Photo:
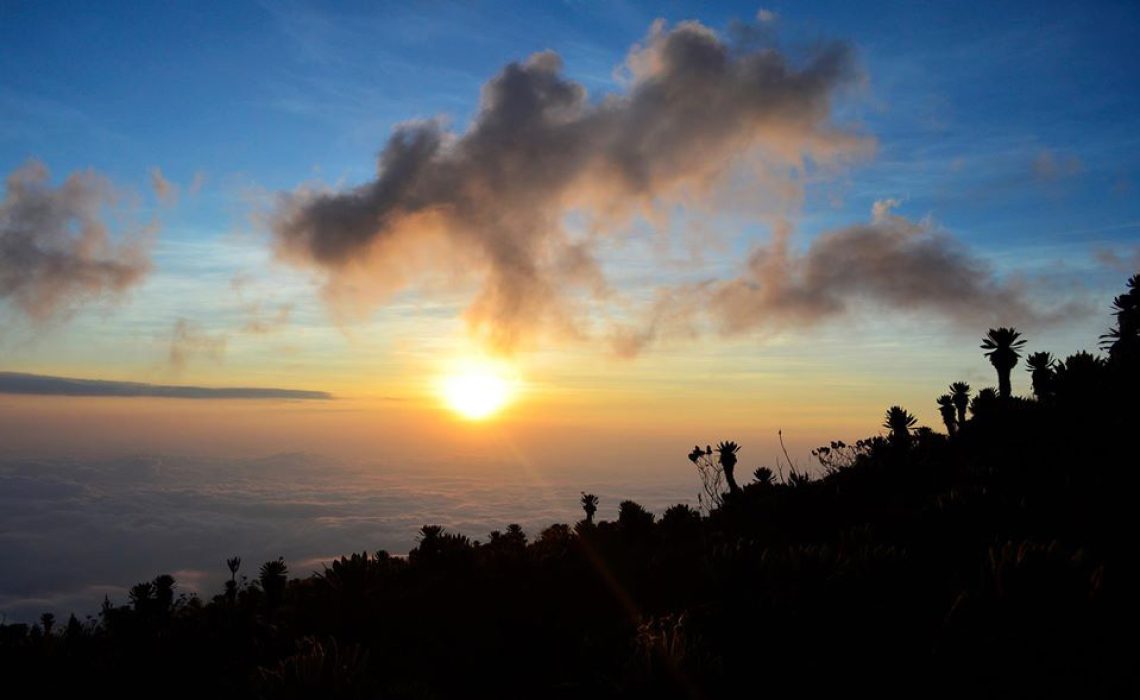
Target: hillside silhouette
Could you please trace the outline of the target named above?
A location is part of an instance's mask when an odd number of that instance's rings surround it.
[[[865,692],[923,697],[1136,696],[1140,688],[1136,634],[1140,601],[1136,450],[1131,441],[1140,421],[1140,275],[1114,301],[1112,326],[1090,351],[1056,359],[1011,328],[989,329],[980,346],[994,366],[997,388],[975,388],[948,376],[946,393],[931,397],[943,425],[922,427],[904,406],[885,409],[881,435],[822,446],[812,452],[823,471],[814,478],[788,456],[774,464],[745,469],[746,447],[730,441],[696,446],[688,453],[701,489],[700,510],[679,503],[657,517],[632,501],[622,502],[616,521],[597,521],[598,496],[582,493],[583,520],[528,534],[514,524],[479,541],[426,524],[408,557],[364,551],[337,559],[321,573],[295,579],[282,558],[255,566],[219,551],[231,577],[212,599],[184,595],[169,574],[133,586],[126,605],[107,603],[92,619],[0,625],[0,673],[8,689],[31,688],[40,696],[308,698],[597,697],[695,698]],[[1021,368],[1031,374],[1033,396],[1013,396],[1010,375]]]

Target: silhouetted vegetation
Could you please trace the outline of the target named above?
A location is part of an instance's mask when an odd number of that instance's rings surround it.
[[[1102,338],[1106,358],[1082,352],[1057,361],[1041,350],[1027,357],[1034,398],[1013,396],[1009,376],[1026,342],[1014,328],[990,330],[984,346],[998,373],[1000,388],[977,391],[958,381],[936,400],[945,434],[923,426],[902,406],[886,411],[882,434],[821,446],[812,452],[822,468],[815,478],[793,464],[755,467],[752,480],[738,485],[734,471],[746,450],[732,441],[693,449],[688,455],[699,475],[702,511],[679,503],[658,517],[633,501],[621,501],[616,521],[596,520],[598,497],[582,493],[583,521],[549,526],[533,540],[516,524],[479,541],[426,524],[407,558],[363,551],[334,561],[318,574],[290,580],[284,559],[266,562],[253,582],[239,576],[240,558],[226,559],[230,579],[212,600],[179,594],[175,580],[164,575],[130,588],[127,606],[105,602],[99,617],[60,626],[49,613],[36,624],[0,624],[0,670],[10,687],[26,687],[48,697],[109,692],[115,697],[408,698],[471,697],[715,697],[870,692],[873,696],[1134,697],[1140,689],[1135,632],[1140,608],[1136,497],[1140,480],[1129,435],[1139,425],[1136,276],[1114,306],[1116,326]]]

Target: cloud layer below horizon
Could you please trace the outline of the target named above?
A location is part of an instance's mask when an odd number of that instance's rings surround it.
[[[210,387],[163,385],[135,382],[82,379],[0,371],[0,394],[90,397],[143,397],[197,399],[277,399],[326,400],[333,398],[328,392],[273,388],[233,387]]]
[[[110,460],[32,459],[0,458],[0,619],[33,622],[46,610],[65,620],[69,613],[95,613],[105,594],[116,604],[125,603],[129,586],[162,573],[174,574],[181,592],[198,592],[208,598],[220,592],[227,557],[242,556],[242,573],[254,578],[261,562],[284,555],[293,576],[303,577],[321,569],[321,562],[356,551],[384,549],[401,555],[413,547],[420,526],[433,523],[478,539],[513,522],[521,523],[532,538],[552,522],[575,522],[583,515],[578,503],[583,487],[602,496],[601,518],[615,518],[620,499],[633,498],[658,513],[674,502],[692,500],[692,483],[658,479],[651,483],[626,476],[576,476],[554,482],[518,474],[484,473],[447,465],[401,471],[379,465],[354,467],[304,454],[283,454],[248,459],[163,456],[136,456]]]

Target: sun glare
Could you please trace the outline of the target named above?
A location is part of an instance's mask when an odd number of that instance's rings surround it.
[[[513,393],[511,381],[496,371],[486,368],[468,368],[444,377],[442,381],[442,394],[448,406],[457,413],[470,420],[480,420],[488,417],[497,412],[509,402]]]

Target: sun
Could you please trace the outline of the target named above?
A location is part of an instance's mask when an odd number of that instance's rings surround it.
[[[489,417],[497,412],[510,402],[514,394],[512,381],[493,369],[484,367],[468,367],[443,377],[441,384],[441,393],[448,406],[459,415],[470,420],[481,420]]]

